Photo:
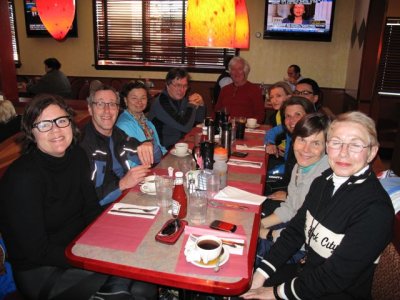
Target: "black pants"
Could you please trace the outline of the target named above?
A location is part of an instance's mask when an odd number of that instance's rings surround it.
[[[63,269],[51,266],[44,266],[26,271],[14,271],[14,275],[17,287],[19,291],[27,300],[33,299],[43,300],[47,299],[58,300],[68,300],[72,299],[77,300],[87,300],[98,291],[106,293],[114,292],[119,290],[129,292],[125,295],[133,294],[132,299],[158,299],[158,290],[156,285],[138,281],[133,281],[129,279],[97,273],[75,268]]]

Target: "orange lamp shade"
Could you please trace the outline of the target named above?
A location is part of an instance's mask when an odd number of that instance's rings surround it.
[[[36,0],[36,4],[39,16],[43,24],[47,30],[52,36],[55,40],[63,40],[71,28],[75,13],[75,0]]]
[[[235,39],[234,46],[235,48],[248,49],[249,47],[249,24],[248,13],[245,0],[236,0],[236,22]]]
[[[188,0],[188,5],[186,17],[186,41],[186,46],[191,47],[204,47],[227,48],[234,48],[235,34],[235,0]]]

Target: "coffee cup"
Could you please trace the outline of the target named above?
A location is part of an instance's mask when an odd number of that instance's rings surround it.
[[[154,179],[152,182],[150,181],[145,182],[141,187],[142,191],[146,193],[155,193],[156,191],[156,187]]]
[[[178,156],[182,156],[187,154],[188,152],[188,145],[189,144],[181,142],[183,143],[179,143],[175,144],[175,154]]]
[[[253,118],[248,118],[247,121],[247,126],[250,127],[255,127],[257,124],[257,119]]]
[[[215,260],[221,253],[222,249],[222,243],[221,239],[215,236],[211,235],[206,235],[198,237],[196,241],[194,246],[190,248],[185,249],[185,253],[187,261],[195,261],[200,262],[201,260],[204,264],[208,264],[211,261]]]

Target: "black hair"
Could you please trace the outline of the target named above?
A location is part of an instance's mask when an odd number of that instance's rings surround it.
[[[180,79],[187,78],[189,82],[190,78],[190,76],[188,72],[185,69],[181,68],[173,68],[171,69],[170,69],[166,76],[166,83],[167,85],[171,84],[174,79]]]
[[[59,70],[61,67],[61,63],[55,58],[46,58],[48,59],[44,60],[44,64],[49,68],[53,69],[54,70]]]
[[[331,122],[328,116],[322,113],[312,113],[305,115],[302,119],[297,122],[293,131],[292,136],[293,142],[298,137],[305,138],[318,133],[322,131],[326,142],[328,128]]]
[[[318,101],[314,104],[317,111],[322,105],[323,101],[322,96],[323,98],[322,92],[317,82],[314,80],[310,78],[304,78],[302,79],[296,83],[296,85],[301,84],[306,84],[310,85],[313,91],[313,95],[317,95],[318,97]]]
[[[314,113],[315,109],[313,103],[307,99],[303,97],[297,96],[293,96],[283,103],[281,109],[280,108],[280,113],[282,117],[282,124],[286,130],[285,121],[285,111],[288,106],[297,105],[299,105],[303,107],[306,113],[307,114]]]
[[[299,73],[301,73],[301,69],[298,65],[294,64],[293,64],[289,66],[289,68],[293,68],[295,73],[301,74]]]
[[[73,139],[72,143],[75,144],[77,143],[79,135],[79,130],[76,125],[73,118],[75,114],[72,108],[67,105],[62,97],[56,95],[50,94],[39,94],[33,98],[31,102],[26,106],[24,113],[22,117],[21,125],[21,129],[24,134],[21,141],[22,143],[22,153],[24,154],[29,152],[37,147],[36,144],[35,138],[32,132],[33,128],[33,125],[37,119],[48,106],[52,105],[56,105],[63,109],[70,118],[71,120],[71,126],[73,135]]]
[[[290,22],[294,22],[295,16],[294,17],[294,12],[293,10],[295,5],[297,4],[301,4],[304,5],[304,12],[302,16],[302,19],[305,20],[309,20],[311,18],[310,14],[310,10],[309,5],[307,5],[300,3],[296,3],[296,4],[292,4],[290,8],[290,15],[287,16],[287,18]]]

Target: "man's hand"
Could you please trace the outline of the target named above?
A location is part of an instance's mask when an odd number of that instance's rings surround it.
[[[153,143],[151,142],[145,142],[138,146],[137,149],[138,155],[140,162],[141,160],[142,165],[147,165],[151,166],[154,162],[154,156],[153,147]]]
[[[130,169],[125,175],[125,176],[121,178],[119,182],[119,186],[120,190],[123,190],[131,188],[137,185],[138,183],[142,182],[145,177],[146,177],[150,170],[150,165],[140,165]]]
[[[197,107],[199,106],[203,106],[204,104],[204,103],[203,99],[201,95],[197,93],[195,93],[193,94],[188,97],[189,103]]]

